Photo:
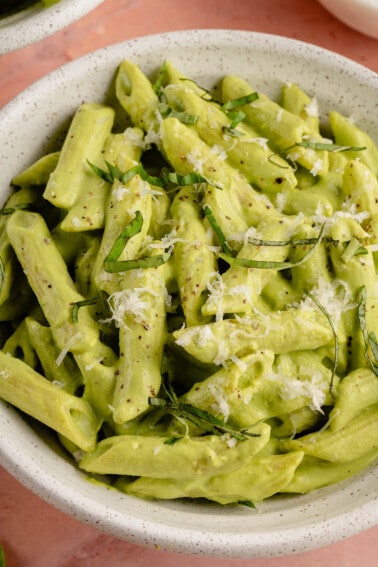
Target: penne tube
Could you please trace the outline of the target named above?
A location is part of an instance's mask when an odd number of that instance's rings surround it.
[[[40,158],[35,162],[24,170],[15,176],[12,181],[12,184],[19,187],[39,186],[43,186],[48,183],[50,176],[54,171],[58,164],[60,155],[60,151],[56,151],[45,155]]]
[[[245,113],[245,121],[271,142],[273,148],[279,152],[283,152],[286,158],[296,162],[308,169],[315,175],[325,175],[328,170],[328,155],[325,150],[315,151],[310,147],[304,147],[297,145],[307,141],[322,141],[322,137],[312,130],[304,120],[288,111],[262,93],[258,93],[258,99],[239,108]],[[245,96],[252,92],[253,88],[243,79],[231,75],[224,77],[222,84],[222,98],[224,102]]]
[[[99,422],[89,404],[83,400],[54,385],[22,361],[0,351],[0,397],[34,418],[66,437],[84,451],[89,451],[94,449],[96,442]]]
[[[119,66],[115,82],[116,96],[122,107],[131,119],[134,124],[146,132],[157,131],[158,127],[158,119],[157,115],[159,108],[159,99],[151,83],[144,74],[139,67],[130,61],[124,60]]]
[[[199,437],[185,437],[173,444],[166,443],[168,437],[144,436],[142,445],[140,436],[128,435],[121,435],[107,438],[99,442],[94,450],[85,454],[79,463],[81,469],[102,474],[112,474],[136,476],[148,476],[152,478],[181,478],[184,474],[185,478],[209,476],[221,471],[225,473],[235,471],[249,461],[268,441],[270,428],[265,424],[259,424],[251,432],[257,436],[234,443],[220,435],[210,435]]]
[[[204,317],[201,312],[202,307],[209,277],[215,272],[217,268],[215,256],[211,249],[207,230],[200,216],[201,210],[198,201],[197,190],[192,186],[181,188],[173,200],[170,211],[177,224],[176,234],[177,242],[173,253],[174,269],[179,291],[186,324],[188,326],[209,322],[209,318]]]
[[[55,431],[58,440],[88,478],[100,476],[115,489],[144,498],[204,498],[222,505],[253,504],[278,494],[302,494],[336,483],[376,463],[378,440],[378,332],[377,321],[378,149],[367,133],[332,109],[322,107],[298,84],[283,84],[280,101],[255,91],[242,77],[225,76],[207,91],[168,60],[162,63],[154,82],[135,63],[124,59],[115,72],[115,105],[84,102],[74,115],[61,148],[36,160],[12,179],[13,192],[0,212],[0,398]],[[328,115],[330,130],[323,122]]]
[[[264,349],[272,350],[276,354],[280,354],[298,350],[305,350],[319,347],[332,342],[333,334],[323,314],[316,311],[301,311],[292,309],[286,311],[274,312],[267,315],[256,313],[242,319],[226,319],[213,323],[177,330],[173,334],[177,345],[181,347],[189,354],[199,361],[206,364],[223,364],[234,356],[238,357]]]
[[[71,352],[82,352],[93,347],[98,339],[98,332],[96,324],[86,309],[80,310],[78,325],[72,319],[72,306],[84,299],[76,290],[67,268],[54,243],[50,233],[43,219],[39,214],[22,211],[17,211],[10,218],[7,225],[7,231],[9,239],[26,274],[30,285],[37,298],[46,318],[49,322],[58,345],[62,350],[69,344]]]
[[[329,416],[329,426],[331,431],[336,431],[345,425],[360,414],[365,408],[378,403],[378,389],[377,376],[368,368],[359,368],[351,372],[340,381],[335,402]]]
[[[25,325],[30,342],[35,352],[42,367],[44,376],[55,385],[73,395],[77,393],[78,389],[82,384],[82,376],[80,371],[74,360],[70,357],[66,356],[60,364],[56,363],[59,359],[60,351],[57,347],[50,328],[43,325],[35,319],[28,316],[25,320]],[[7,346],[4,346],[4,352],[8,352]]]
[[[264,457],[256,457],[232,474],[220,474],[205,478],[157,479],[141,478],[125,485],[125,493],[146,498],[174,499],[179,498],[205,498],[223,505],[242,503],[257,503],[279,492],[283,491],[290,482],[303,457],[303,453],[299,451],[281,455],[275,455]]]
[[[376,144],[369,135],[355,124],[350,118],[346,117],[333,109],[329,114],[329,120],[332,133],[337,144],[344,146],[348,146],[352,148],[367,148],[362,150],[349,150],[346,154],[349,159],[356,160],[360,160],[370,169],[374,176],[378,176],[378,149]]]
[[[255,225],[263,219],[275,214],[272,205],[267,197],[259,193],[252,188],[243,174],[227,164],[211,150],[209,146],[201,140],[199,136],[186,125],[173,118],[168,118],[161,124],[161,137],[163,149],[168,160],[172,166],[179,174],[184,175],[193,171],[203,177],[210,185],[217,187],[217,191],[224,191],[231,203],[237,214],[249,224]]]
[[[114,422],[121,424],[135,418],[149,409],[149,398],[158,394],[161,384],[161,364],[166,333],[166,292],[163,266],[138,271],[132,270],[124,274],[120,290],[113,293],[109,298],[119,330],[120,361],[116,379],[112,404],[112,411]]]
[[[296,186],[297,182],[295,175],[289,163],[279,156],[272,157],[273,152],[270,148],[267,139],[263,138],[245,124],[240,123],[235,127],[236,131],[232,128],[232,121],[218,104],[208,101],[194,93],[191,88],[187,88],[187,82],[182,82],[178,85],[169,85],[165,87],[164,92],[169,104],[178,109],[196,117],[194,128],[201,138],[216,152],[222,155],[224,154],[231,165],[241,171],[249,182],[256,186],[262,191],[275,193]]]
[[[308,455],[331,462],[342,463],[349,463],[364,457],[373,450],[377,450],[378,438],[378,404],[374,404],[361,411],[357,416],[335,431],[330,429],[326,429],[306,435],[294,440],[284,440],[280,442],[280,448],[284,451],[303,451]]]
[[[299,87],[299,85],[295,83],[285,83],[282,87],[282,99],[281,104],[284,109],[293,114],[298,116],[305,121],[311,130],[315,133],[319,134],[319,112],[317,100],[315,97],[311,97]]]
[[[295,472],[292,479],[285,487],[283,493],[296,493],[303,494],[308,493],[323,487],[328,486],[347,479],[355,475],[364,469],[376,463],[378,456],[377,448],[373,450],[353,461],[345,463],[331,462],[318,459],[305,455]]]
[[[96,163],[100,157],[106,138],[110,134],[114,119],[114,110],[108,106],[96,104],[84,104],[79,107],[73,119],[61,150],[57,166],[51,174],[44,191],[44,198],[51,202],[56,207],[68,209],[80,200],[84,193],[88,205],[89,203],[88,196],[92,190],[96,196],[105,192],[105,183],[93,173],[87,162]],[[91,225],[93,219],[86,220],[80,217],[77,222],[81,225],[85,224],[87,230]]]

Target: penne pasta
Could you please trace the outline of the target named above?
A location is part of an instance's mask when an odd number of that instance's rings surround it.
[[[257,503],[277,494],[306,493],[342,480],[377,462],[378,454],[378,337],[377,319],[378,149],[370,136],[332,109],[327,109],[332,140],[324,134],[316,99],[296,84],[283,84],[280,102],[269,98],[241,77],[225,76],[213,91],[203,88],[168,61],[163,63],[154,83],[135,63],[127,60],[120,63],[115,78],[116,105],[84,103],[77,109],[61,147],[37,160],[13,178],[13,192],[0,213],[0,319],[2,334],[0,357],[0,398],[49,428],[87,476],[98,475],[118,490],[143,498],[204,498],[220,504]]]

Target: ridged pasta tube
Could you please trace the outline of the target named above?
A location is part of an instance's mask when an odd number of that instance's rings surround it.
[[[198,437],[185,437],[173,444],[166,443],[167,437],[146,436],[122,435],[106,438],[98,443],[95,450],[84,455],[79,464],[81,469],[102,474],[112,474],[136,476],[148,476],[152,478],[185,478],[209,476],[221,471],[225,473],[235,471],[249,461],[268,442],[270,429],[267,424],[259,424],[250,431],[257,436],[234,443],[220,435],[209,435]]]
[[[94,449],[96,442],[98,429],[100,424],[91,407],[86,401],[77,397],[54,385],[22,361],[0,351],[0,397],[64,436],[84,451],[89,451]]]

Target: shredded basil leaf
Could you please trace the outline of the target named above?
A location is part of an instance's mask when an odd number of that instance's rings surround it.
[[[0,293],[4,284],[5,278],[5,269],[3,261],[1,257],[0,258]]]
[[[77,323],[78,321],[78,312],[81,307],[95,305],[98,299],[98,297],[93,297],[95,298],[80,301],[73,304],[72,311],[72,322]]]
[[[281,157],[277,154],[273,153],[268,156],[268,161],[274,165],[281,168],[282,169],[291,169],[289,165],[282,165],[282,163],[278,163],[272,159],[276,156]]]
[[[162,254],[153,256],[149,256],[127,260],[119,261],[109,261],[105,260],[104,265],[104,269],[109,273],[118,273],[128,271],[134,269],[144,269],[153,267],[157,267],[167,262],[171,254],[170,251]]]
[[[336,144],[330,143],[326,143],[306,141],[295,143],[284,151],[287,151],[296,147],[301,147],[315,150],[324,151],[336,152],[353,151],[361,151],[366,149],[366,147],[344,146]]]
[[[172,110],[169,116],[178,119],[181,123],[186,124],[192,125],[197,123],[199,116],[197,115],[193,115],[188,113],[182,112],[180,112]]]
[[[169,438],[164,442],[164,444],[169,445],[173,445],[179,441],[179,440],[183,438],[184,437],[175,437],[173,436]]]
[[[339,343],[338,336],[330,315],[324,307],[318,300],[311,292],[305,290],[304,293],[311,299],[326,318],[329,324],[333,334],[334,338],[334,361],[332,367],[332,371],[330,383],[330,392],[332,396],[334,396],[333,387],[334,383],[334,379],[336,372],[338,364],[339,354]]]
[[[318,241],[318,237],[314,238],[298,239],[291,240],[273,241],[266,240],[254,238],[252,237],[248,237],[247,241],[251,244],[258,246],[289,246],[287,245],[296,246],[314,244]],[[324,238],[327,242],[331,242],[338,243],[338,241],[328,238]]]
[[[368,335],[369,343],[374,357],[377,362],[378,360],[378,342],[376,336],[374,332],[370,332]]]
[[[226,239],[220,227],[215,218],[209,205],[204,205],[204,213],[216,235],[220,243],[222,249],[225,254],[232,256],[232,252],[228,246]]]
[[[321,242],[324,229],[324,225],[323,224],[318,236],[315,240],[313,245],[301,259],[295,262],[283,261],[265,261],[236,257],[232,257],[225,254],[219,254],[219,257],[226,261],[228,264],[241,267],[250,268],[283,270],[298,266],[305,262],[314,254]]]
[[[5,207],[1,209],[0,210],[0,214],[6,216],[4,215],[9,215],[13,213],[18,210],[33,210],[33,203],[20,203],[10,207]]]
[[[231,136],[232,137],[240,137],[244,136],[244,133],[239,130],[238,130],[235,128],[227,127],[223,127],[223,132]]]
[[[106,262],[113,262],[117,260],[120,256],[128,240],[133,236],[137,234],[141,231],[143,224],[143,219],[142,215],[140,211],[136,211],[134,219],[131,220],[117,238],[112,247],[105,261]]]
[[[114,175],[111,174],[110,171],[106,171],[87,160],[88,165],[89,165],[92,170],[97,176],[110,183],[114,183]]]
[[[195,124],[198,120],[199,116],[190,114],[185,112],[176,111],[165,102],[161,102],[159,105],[159,111],[163,118],[167,118],[168,116],[174,118],[178,119],[181,123],[190,125]]]
[[[230,100],[223,104],[221,108],[225,111],[227,112],[234,109],[249,103],[254,102],[257,98],[258,100],[259,96],[257,92],[251,92],[250,94],[243,96],[242,97]]]
[[[365,357],[369,364],[374,374],[378,376],[378,346],[376,337],[373,332],[368,332],[366,320],[366,310],[367,290],[366,286],[361,286],[358,292],[358,308],[357,308],[359,324],[361,329],[365,346]],[[372,352],[373,358],[369,355],[369,347]]]
[[[359,255],[367,255],[369,253],[367,248],[361,245],[356,251],[354,255],[356,256]]]
[[[240,132],[242,131],[236,129],[237,125],[244,120],[245,116],[245,114],[241,111],[232,111],[227,113],[227,115],[230,119],[232,123],[228,126],[223,127],[223,131],[231,136],[236,137],[240,137],[244,135],[244,132]]]
[[[156,80],[153,85],[153,89],[159,97],[162,92],[164,79],[165,79],[166,71],[166,66],[164,62],[160,69]]]
[[[254,503],[250,501],[248,501],[242,500],[244,501],[239,501],[238,504],[249,507],[249,508],[256,509],[256,507]]]
[[[176,172],[169,172],[163,174],[162,179],[167,183],[171,183],[180,186],[185,186],[192,185],[200,183],[206,183],[206,179],[202,176],[198,174],[193,172],[183,175],[181,175]]]
[[[244,120],[245,116],[245,114],[241,111],[237,111],[235,112],[230,112],[229,111],[228,116],[231,120],[230,128],[232,129],[236,128],[237,125]]]
[[[2,545],[0,543],[0,567],[6,567],[6,562],[4,550]]]
[[[201,90],[203,91],[203,95],[202,93],[201,98],[203,98],[208,101],[212,100],[211,92],[207,89],[197,83],[197,82],[190,78],[186,77],[181,77],[180,80],[183,81],[191,82]]]
[[[142,179],[155,186],[162,187],[165,185],[161,178],[149,175],[143,167],[143,166],[140,162],[127,171],[125,172],[120,171],[119,168],[113,165],[107,161],[105,162],[108,169],[108,172],[99,167],[93,164],[87,160],[89,165],[96,174],[97,175],[106,181],[112,183],[116,180],[120,181],[123,184],[125,184],[132,179],[135,175],[139,174]]]

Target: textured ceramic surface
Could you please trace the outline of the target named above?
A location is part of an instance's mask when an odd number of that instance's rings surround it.
[[[344,23],[354,29],[371,37],[378,39],[378,0],[319,0],[322,5],[327,9],[336,17]]]
[[[33,6],[8,17],[0,18],[0,54],[9,52],[23,47],[54,33],[59,30],[67,26],[93,9],[104,0],[60,0],[60,2],[47,8]]]
[[[121,539],[136,543],[184,553],[233,558],[264,557],[296,553],[332,543],[378,523],[378,467],[373,468],[350,480],[305,496],[276,498],[261,504],[256,511],[243,507],[231,508],[178,502],[151,502],[133,498],[91,483],[57,449],[50,439],[32,429],[17,412],[5,404],[0,404],[0,463],[31,490],[66,513],[91,524]],[[249,32],[203,30],[157,35],[121,43],[94,53],[61,68],[29,88],[0,112],[0,162],[2,166],[1,193],[3,200],[7,194],[9,181],[16,172],[53,147],[54,141],[79,104],[84,101],[102,101],[112,94],[111,84],[116,67],[123,58],[131,59],[147,73],[153,73],[165,59],[169,59],[185,73],[196,79],[201,85],[209,87],[228,71],[249,79],[254,88],[276,96],[283,81],[298,82],[310,95],[316,95],[325,123],[328,109],[333,108],[351,116],[378,141],[378,75],[342,57],[308,44],[274,36]]]

